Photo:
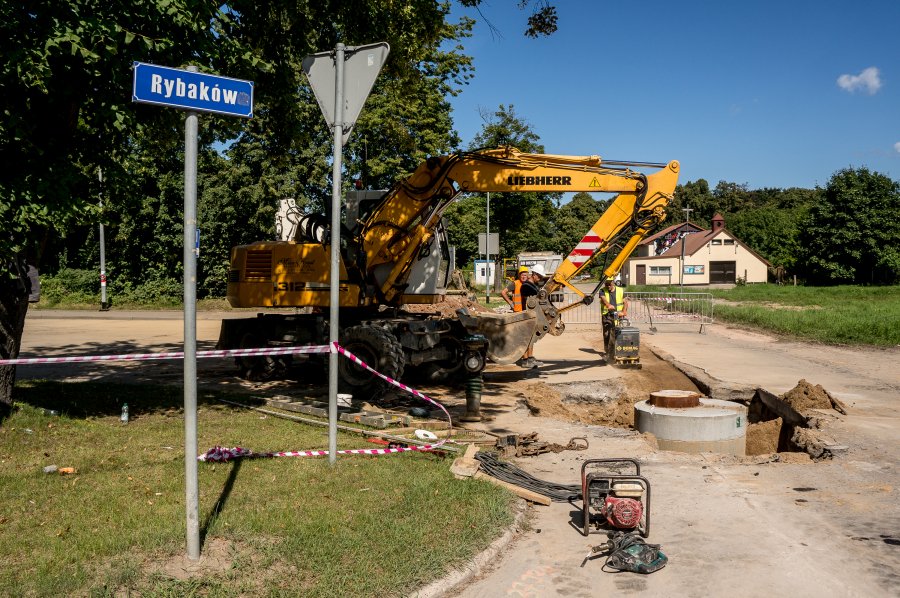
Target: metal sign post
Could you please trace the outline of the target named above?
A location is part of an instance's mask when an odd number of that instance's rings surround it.
[[[102,221],[102,209],[103,205],[102,196],[102,185],[103,181],[102,170],[98,168],[98,179],[101,186],[99,201],[99,207],[101,211],[101,220],[99,224],[99,247],[100,269],[101,301],[100,311],[105,311],[109,310],[109,303],[107,299],[107,281],[105,263],[105,234],[104,225]]]
[[[183,235],[184,285],[184,397],[186,530],[188,559],[200,560],[199,521],[199,495],[197,453],[196,276],[199,251],[197,232],[197,195],[198,111],[252,118],[253,82],[199,73],[195,65],[183,70],[135,62],[134,66],[133,101],[188,110],[185,120],[185,147]]]
[[[328,125],[334,128],[333,172],[331,216],[330,253],[331,264],[330,278],[329,341],[332,347],[339,341],[340,235],[341,183],[342,149],[358,116],[387,57],[389,47],[387,42],[355,47],[346,47],[338,42],[334,52],[321,52],[305,57],[302,66]],[[337,445],[337,415],[338,355],[333,351],[329,357],[329,405],[328,438],[329,461],[332,465],[336,463]]]
[[[486,260],[486,277],[485,300],[485,306],[489,305],[490,299],[491,275],[490,250],[490,244],[489,240],[490,234],[490,195],[489,191],[486,195],[486,252],[485,256]]]

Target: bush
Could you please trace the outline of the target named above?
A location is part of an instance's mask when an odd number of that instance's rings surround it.
[[[184,288],[182,282],[170,279],[159,279],[145,282],[134,288],[131,292],[124,296],[119,298],[118,303],[134,303],[144,305],[154,305],[179,304],[183,301]]]
[[[99,302],[99,289],[100,285],[98,272],[93,270],[63,268],[54,275],[44,275],[40,276],[41,290],[41,303],[49,306],[53,306],[63,302],[67,304],[90,304]]]

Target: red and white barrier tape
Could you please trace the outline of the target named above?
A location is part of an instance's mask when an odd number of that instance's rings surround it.
[[[246,457],[250,458],[269,457],[326,457],[330,451],[319,450],[305,451],[287,451],[263,453],[255,453],[249,449],[242,448],[238,446],[230,449],[218,446],[198,456],[196,460],[219,462]],[[435,400],[393,378],[386,376],[349,351],[335,342],[331,347],[336,351],[354,363],[389,383],[403,390],[440,408],[447,417],[447,421],[452,428],[453,420],[446,408]],[[350,449],[337,451],[337,455],[389,455],[414,451],[432,451],[440,447],[447,442],[446,438],[438,443],[419,446],[415,445],[395,448],[377,449]]]
[[[207,461],[220,462],[238,458],[327,456],[331,453],[326,450],[295,451],[256,453],[240,447],[229,449],[222,447],[216,447],[197,457],[199,461]],[[446,415],[452,429],[452,419],[449,413],[443,405],[420,392],[398,381],[375,370],[348,350],[342,347],[337,343],[333,343],[332,348],[337,352],[390,384],[403,390],[440,408]],[[413,451],[433,451],[449,441],[445,439],[434,444],[418,446],[414,445],[405,447],[381,449],[360,449],[338,450],[336,454],[382,455]]]
[[[400,382],[377,371],[368,365],[345,348],[341,347],[338,343],[334,343],[334,348],[338,353],[342,354],[365,369],[384,380],[390,384],[399,388],[438,407],[444,412],[447,417],[448,421],[452,423],[452,419],[449,413],[442,404],[428,397],[422,393]]]
[[[230,448],[216,447],[197,457],[200,462],[225,462],[239,458],[301,457],[309,457],[328,456],[330,451],[324,450],[292,451],[256,453],[250,450],[239,447]],[[410,446],[379,449],[357,449],[337,450],[336,454],[373,455],[383,455],[414,451],[433,451],[442,443],[432,445]]]
[[[184,359],[184,352],[159,352],[157,353],[81,356],[51,357],[9,359],[0,359],[0,366],[7,365],[23,365],[57,363],[97,362],[108,361],[132,361],[153,360]],[[195,354],[197,358],[211,358],[253,356],[264,356],[307,353],[330,353],[331,349],[327,344],[317,346],[307,346],[218,350],[199,351]]]
[[[335,342],[331,345],[239,349],[200,351],[196,353],[196,358],[217,358],[235,356],[264,356],[307,353],[316,354],[337,352],[390,384],[403,390],[440,408],[444,412],[452,427],[452,417],[443,405],[420,392],[390,377],[378,372],[352,353]],[[184,352],[161,352],[159,353],[81,356],[25,358],[0,360],[0,365],[22,365],[58,363],[184,359]],[[330,452],[323,450],[257,453],[238,447],[231,449],[216,447],[197,458],[202,461],[223,461],[243,457],[310,456],[326,456]],[[337,451],[337,454],[355,454],[380,455],[411,451],[423,451],[434,450],[448,441],[443,440],[435,444],[383,449],[358,449]]]

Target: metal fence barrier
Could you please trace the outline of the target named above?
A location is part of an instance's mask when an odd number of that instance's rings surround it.
[[[652,331],[657,325],[668,324],[698,324],[702,333],[703,326],[714,323],[712,293],[670,292],[634,292],[625,294],[629,301],[629,319],[633,322],[648,323]]]
[[[657,325],[670,324],[698,324],[702,333],[703,326],[714,323],[712,293],[684,292],[625,292],[629,305],[628,313],[630,322],[648,324],[653,330]],[[598,297],[590,306],[579,306],[563,313],[562,319],[565,324],[601,324],[601,303]],[[558,306],[563,306],[579,299],[577,294],[570,292],[554,293],[563,297],[553,297],[554,303]]]

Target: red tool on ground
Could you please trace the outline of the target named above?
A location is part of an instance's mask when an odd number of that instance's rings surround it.
[[[612,458],[610,459],[590,459],[583,462],[581,477],[583,508],[583,524],[582,531],[585,536],[590,535],[592,526],[598,530],[607,529],[635,529],[644,537],[648,537],[650,524],[650,482],[640,474],[640,465],[636,460],[628,458]]]

